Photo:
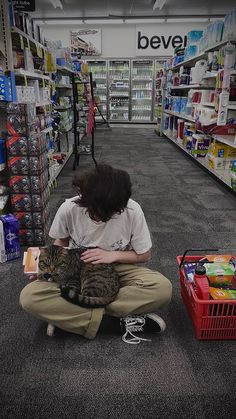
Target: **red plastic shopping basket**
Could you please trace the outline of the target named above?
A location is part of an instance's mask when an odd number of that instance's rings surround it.
[[[193,284],[189,282],[186,276],[184,268],[184,263],[196,263],[205,256],[186,256],[187,252],[192,251],[209,251],[209,249],[190,249],[185,251],[184,256],[178,256],[177,259],[180,271],[180,275],[181,295],[193,324],[196,338],[200,340],[216,340],[218,339],[223,340],[236,339],[236,301],[227,299],[225,300],[200,300],[194,291]],[[220,249],[211,249],[211,251],[217,251]]]

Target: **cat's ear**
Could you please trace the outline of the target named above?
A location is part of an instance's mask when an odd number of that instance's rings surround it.
[[[61,252],[63,255],[67,255],[68,253],[68,248],[61,247]]]

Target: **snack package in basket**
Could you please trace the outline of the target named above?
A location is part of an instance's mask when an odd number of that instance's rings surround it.
[[[201,261],[206,261],[204,265],[206,269],[206,273],[211,287],[234,287],[235,280],[236,274],[236,256],[230,255],[206,255]]]
[[[215,300],[224,300],[229,299],[236,300],[236,290],[228,289],[223,289],[219,288],[209,287],[210,296]]]

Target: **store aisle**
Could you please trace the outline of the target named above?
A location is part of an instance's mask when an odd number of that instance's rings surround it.
[[[1,390],[8,410],[4,417],[64,418],[68,417],[103,418],[170,418],[179,417],[204,418],[210,416],[212,407],[219,415],[214,418],[234,418],[236,398],[234,387],[235,375],[235,343],[230,341],[200,342],[196,340],[180,296],[176,256],[189,247],[235,247],[236,225],[236,198],[215,180],[197,166],[165,138],[157,138],[152,128],[116,127],[111,130],[99,128],[96,133],[96,159],[124,169],[130,173],[133,183],[133,198],[141,204],[151,231],[153,243],[152,261],[147,266],[159,270],[172,280],[174,288],[173,300],[170,306],[161,313],[167,322],[167,331],[160,337],[153,337],[152,343],[145,343],[135,346],[123,344],[120,335],[111,334],[99,335],[93,342],[58,330],[55,339],[49,339],[46,335],[46,325],[23,312],[18,305],[19,291],[27,282],[23,275],[20,261],[4,267],[5,277],[0,284],[1,288],[3,319],[1,329],[1,367]],[[55,211],[64,199],[73,195],[72,182],[71,159],[58,179],[58,188],[52,196],[51,204]],[[93,164],[90,156],[82,156],[80,168]]]

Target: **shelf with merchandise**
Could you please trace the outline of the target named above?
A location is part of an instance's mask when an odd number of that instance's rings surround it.
[[[193,156],[184,146],[177,141],[177,139],[172,136],[170,132],[166,131],[163,131],[163,134],[169,139],[195,161],[201,166],[208,170],[211,173],[217,178],[221,180],[224,184],[231,188],[231,176],[230,171],[223,170],[219,170],[211,168],[204,159],[200,158],[198,159]]]
[[[167,77],[163,113],[162,130],[164,135],[176,144],[195,160],[197,151],[192,149],[196,144],[205,150],[207,158],[202,155],[198,160],[199,164],[219,179],[226,185],[231,187],[231,172],[230,168],[236,156],[236,120],[234,111],[236,110],[235,101],[235,62],[232,57],[235,57],[235,42],[222,41],[213,47],[208,48],[202,53],[191,59],[182,62],[167,71]],[[213,54],[207,54],[214,51],[214,62],[212,61]],[[180,67],[182,67],[182,71],[178,74]]]
[[[45,45],[44,45],[36,40],[32,37],[24,32],[22,30],[15,26],[14,25],[11,29],[12,35],[16,34],[17,35],[26,39],[28,45],[28,41],[31,42],[37,46],[35,47],[43,48],[41,49],[46,49]]]

